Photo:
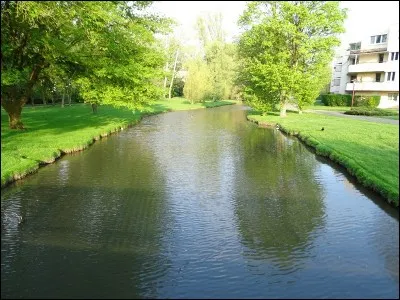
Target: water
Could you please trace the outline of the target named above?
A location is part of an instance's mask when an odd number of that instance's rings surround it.
[[[67,156],[2,191],[1,202],[2,229],[1,250],[1,298],[399,298],[399,211],[390,207],[383,200],[360,187],[339,168],[314,154],[294,138],[285,136],[274,129],[259,128],[245,119],[245,106],[232,106],[212,109],[162,114],[144,119],[139,125],[100,141],[85,151]]]

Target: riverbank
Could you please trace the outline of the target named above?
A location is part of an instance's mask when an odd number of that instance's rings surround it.
[[[390,124],[382,124],[358,120],[348,119],[332,116],[309,113],[298,114],[290,112],[286,118],[281,118],[277,115],[271,115],[263,116],[254,112],[250,112],[247,118],[261,126],[274,126],[278,125],[280,130],[288,134],[297,136],[301,140],[315,149],[317,154],[328,157],[346,168],[350,174],[356,177],[359,182],[379,193],[390,203],[395,207],[399,207],[399,126]]]
[[[8,117],[3,108],[1,112],[1,188],[38,170],[41,166],[52,163],[65,154],[83,150],[87,148],[97,140],[136,124],[145,116],[171,111],[198,109],[233,104],[237,102],[229,100],[190,104],[185,98],[174,98],[170,100],[157,101],[142,112],[119,108],[119,109],[108,106],[100,106],[97,114],[93,114],[89,105],[77,104],[62,108],[58,106],[24,107],[22,114],[22,120],[27,130],[20,131],[10,130],[8,126]]]

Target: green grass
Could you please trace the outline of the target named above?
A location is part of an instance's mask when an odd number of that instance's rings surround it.
[[[397,116],[381,116],[381,118],[389,119],[398,120],[399,120],[399,115],[395,115]]]
[[[52,162],[63,153],[68,153],[85,149],[97,139],[136,123],[145,115],[159,113],[167,111],[197,109],[232,104],[237,102],[229,100],[191,104],[182,98],[174,98],[170,100],[157,101],[142,112],[133,112],[127,109],[118,109],[108,106],[99,106],[97,115],[92,113],[89,105],[79,104],[62,108],[58,106],[24,107],[22,114],[22,120],[27,130],[21,131],[8,129],[8,117],[3,108],[1,112],[1,187],[38,169],[40,165]]]
[[[322,110],[333,111],[337,111],[342,112],[347,111],[351,109],[351,107],[345,106],[333,106],[315,105],[310,105],[312,106],[307,106],[302,110],[309,110],[307,109],[314,110]]]
[[[249,119],[260,123],[279,124],[283,131],[290,134],[296,135],[307,144],[315,148],[317,154],[326,156],[342,165],[364,185],[378,192],[397,208],[399,204],[399,126],[395,125],[369,122],[349,119],[345,121],[339,117],[307,113],[299,114],[290,112],[286,118],[280,118],[278,114],[262,116],[256,112],[252,112],[248,115]],[[324,127],[324,131],[320,130]]]

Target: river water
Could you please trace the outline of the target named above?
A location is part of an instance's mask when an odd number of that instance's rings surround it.
[[[399,298],[399,213],[376,195],[368,192],[345,174],[342,169],[319,157],[295,138],[289,137],[274,129],[259,128],[246,120],[246,107],[237,105],[210,109],[167,113],[146,118],[138,125],[97,142],[87,150],[67,156],[1,191],[1,298]]]

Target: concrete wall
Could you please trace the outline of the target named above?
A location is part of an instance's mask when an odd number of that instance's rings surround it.
[[[399,50],[399,24],[395,24],[389,28],[388,36],[388,40],[387,51],[390,52],[398,52]]]
[[[357,81],[364,82],[375,82],[376,76],[376,74],[374,73],[358,73],[357,76]]]

